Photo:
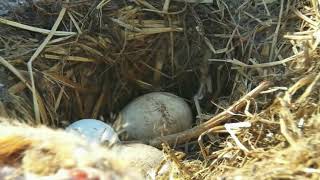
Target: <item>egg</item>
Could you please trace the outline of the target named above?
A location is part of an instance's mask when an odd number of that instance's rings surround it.
[[[162,151],[161,151],[154,147],[148,145],[137,143],[131,143],[133,144],[129,144],[117,145],[113,147],[112,147],[111,151],[115,152],[115,153],[119,158],[119,160],[125,161],[129,166],[136,169],[140,171],[139,173],[143,174],[144,176],[148,176],[148,173],[155,170],[161,163],[164,158]]]
[[[70,124],[66,129],[66,131],[69,132],[82,136],[90,142],[96,143],[100,143],[99,144],[108,142],[109,143],[116,143],[120,142],[116,132],[115,132],[111,126],[99,120],[93,119],[83,119]]]
[[[144,140],[175,133],[191,128],[192,124],[192,113],[190,108],[186,102],[181,98],[173,94],[165,92],[154,92],[143,95],[137,98],[130,103],[120,112],[118,117],[114,124],[115,129],[120,130],[126,132],[122,136],[123,139],[130,140]]]

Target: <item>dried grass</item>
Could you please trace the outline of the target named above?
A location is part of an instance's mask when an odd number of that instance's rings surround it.
[[[163,1],[143,0],[121,1],[103,0],[94,2],[82,1],[36,3],[32,11],[22,14],[17,13],[0,20],[0,59],[10,79],[0,79],[10,93],[20,97],[39,114],[40,121],[29,121],[36,118],[29,108],[22,112],[26,118],[14,117],[21,120],[49,125],[53,127],[62,127],[79,118],[102,118],[112,123],[117,112],[132,99],[142,94],[153,91],[170,91],[190,101],[197,116],[196,125],[192,129],[176,134],[152,140],[146,143],[159,146],[164,142],[168,143],[164,148],[169,160],[175,162],[168,173],[159,175],[158,179],[166,179],[170,177],[177,179],[239,179],[319,178],[319,145],[319,91],[320,65],[318,61],[320,37],[319,24],[319,2],[314,0],[292,1],[263,0],[259,1],[225,0],[205,1],[197,3],[188,1]],[[239,128],[234,136],[229,136],[229,132],[225,130],[225,123],[250,122],[250,127]],[[0,113],[13,117],[15,113],[4,104],[0,108]],[[185,159],[177,158],[170,147],[187,153]],[[32,105],[32,94],[37,95],[38,109]],[[58,19],[58,14],[65,7],[66,13],[62,19]],[[27,62],[31,59],[32,69],[27,70]],[[61,23],[57,29],[53,28],[54,21]],[[17,100],[16,107],[27,107]],[[30,76],[34,78],[34,85]]]

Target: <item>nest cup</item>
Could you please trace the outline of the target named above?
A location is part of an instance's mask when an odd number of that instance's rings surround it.
[[[163,1],[155,0],[141,1],[135,0],[121,1],[117,0],[85,1],[28,0],[30,6],[23,6],[27,12],[20,11],[0,12],[0,62],[6,73],[0,76],[0,83],[5,85],[0,94],[9,93],[5,101],[0,103],[0,113],[33,124],[45,124],[52,127],[65,127],[71,120],[89,118],[96,119],[101,116],[112,124],[115,120],[114,113],[121,113],[114,126],[121,135],[120,139],[141,140],[160,147],[164,139],[171,148],[164,150],[177,165],[180,174],[189,175],[189,179],[240,178],[245,179],[292,178],[301,179],[310,178],[319,179],[319,149],[315,145],[319,139],[319,39],[319,2],[315,0],[290,1],[282,0],[251,1],[235,0],[181,0]],[[181,118],[182,126],[173,127],[176,122],[170,116],[168,101],[152,104],[153,100],[146,100],[147,106],[138,105],[149,92],[170,92],[193,102],[192,110],[199,118],[192,130],[187,117]],[[177,159],[171,151],[172,147],[185,149],[192,163]],[[244,122],[251,123],[251,127],[239,127],[238,130],[226,132],[226,123]],[[200,160],[199,166],[193,164],[195,159]],[[182,133],[174,134],[185,129],[189,129]]]

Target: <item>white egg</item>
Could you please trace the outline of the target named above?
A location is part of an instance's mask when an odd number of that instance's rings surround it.
[[[114,128],[124,130],[127,140],[143,140],[157,137],[161,136],[175,133],[191,128],[192,124],[192,113],[190,108],[186,102],[181,98],[173,94],[164,92],[152,92],[139,97],[127,105],[119,114],[119,116],[114,124]]]
[[[93,119],[83,119],[70,124],[66,129],[66,131],[69,132],[74,133],[81,136],[85,138],[90,142],[99,143],[106,143],[104,142],[115,143],[120,142],[120,141],[116,133],[111,126],[101,121]]]
[[[112,147],[111,151],[115,152],[116,155],[118,155],[119,159],[124,161],[129,164],[129,166],[135,168],[140,171],[140,173],[144,174],[144,176],[148,176],[148,173],[158,167],[164,158],[163,153],[163,152],[154,147],[148,145],[136,143],[132,143],[134,144],[117,145],[113,147]]]

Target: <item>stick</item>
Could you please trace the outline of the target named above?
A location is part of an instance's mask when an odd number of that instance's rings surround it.
[[[194,138],[198,137],[204,132],[230,119],[235,113],[239,111],[245,106],[247,101],[259,95],[261,91],[265,90],[267,88],[272,84],[268,81],[264,81],[261,83],[254,89],[240,99],[227,109],[224,111],[211,118],[211,119],[204,123],[187,130],[178,133],[152,139],[147,142],[149,144],[153,146],[160,147],[162,142],[167,142],[169,145],[180,144],[184,143]]]
[[[33,75],[32,64],[33,62],[38,56],[49,42],[54,35],[63,18],[66,11],[66,8],[62,8],[58,17],[51,30],[51,31],[36,51],[32,56],[28,62],[27,65],[30,76],[32,89],[33,99],[34,109],[36,122],[40,124],[41,124],[40,113],[39,109],[39,105],[37,101],[36,91],[34,78]]]
[[[4,24],[18,28],[26,30],[43,34],[47,34],[47,35],[52,31],[50,30],[44,29],[30,26],[23,24],[12,21],[2,18],[0,18],[0,23]],[[75,35],[78,33],[74,32],[60,31],[55,31],[54,34],[56,36],[66,36]]]

